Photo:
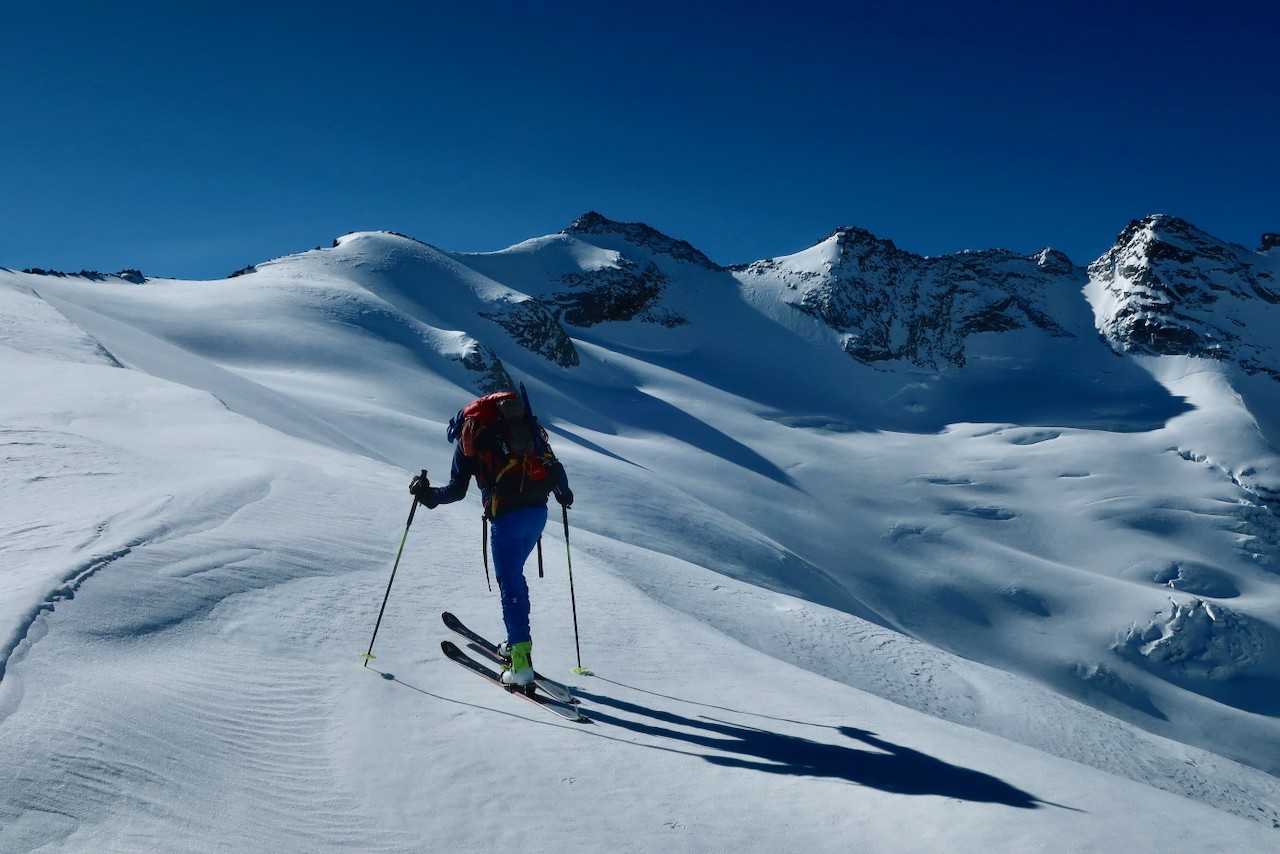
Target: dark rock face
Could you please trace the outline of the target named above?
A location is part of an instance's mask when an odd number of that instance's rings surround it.
[[[519,301],[506,301],[496,304],[494,311],[481,312],[480,316],[490,320],[502,327],[517,344],[563,367],[574,367],[580,363],[579,355],[571,340],[553,313],[539,300],[529,298]]]
[[[1107,303],[1098,318],[1100,330],[1117,350],[1148,355],[1183,355],[1234,361],[1249,373],[1265,373],[1280,381],[1280,363],[1271,347],[1246,332],[1251,322],[1280,302],[1280,286],[1273,268],[1259,253],[1218,240],[1175,216],[1155,215],[1129,223],[1112,248],[1089,267],[1089,275]]]
[[[570,290],[555,296],[555,303],[562,310],[565,321],[574,326],[589,327],[603,322],[637,320],[672,326],[684,325],[688,321],[671,310],[659,306],[662,294],[671,279],[652,263],[642,266],[623,256],[616,266],[590,271],[566,273],[560,279]]]
[[[62,278],[74,277],[87,279],[95,281],[105,281],[110,278],[118,278],[136,284],[144,284],[148,278],[138,269],[125,269],[113,274],[105,274],[98,271],[88,270],[82,270],[77,273],[66,273],[61,271],[38,268],[28,268],[21,271],[28,274],[51,276]]]
[[[482,312],[481,316],[493,321],[503,328],[517,344],[564,367],[577,366],[580,362],[578,353],[564,325],[585,328],[608,322],[650,322],[670,327],[686,324],[687,320],[661,302],[664,292],[671,283],[671,277],[652,261],[638,261],[615,249],[613,263],[594,269],[577,269],[558,274],[558,288],[542,296],[496,303],[495,310]],[[618,224],[595,214],[589,214],[576,221],[566,233],[609,235],[622,238],[623,248],[630,252],[636,247],[686,262],[711,264],[687,243],[671,239],[644,224]]]
[[[772,259],[741,268],[741,276],[773,274],[800,294],[792,305],[845,335],[844,350],[863,363],[906,361],[926,368],[965,365],[965,342],[972,335],[1035,327],[1057,337],[1071,334],[1047,311],[1045,296],[1053,288],[1081,286],[1084,278],[1064,254],[1050,249],[1030,258],[998,249],[933,258],[914,255],[859,228],[844,228],[832,234],[834,252],[821,270],[792,268]]]
[[[470,371],[479,375],[474,385],[482,395],[515,388],[515,384],[501,361],[490,348],[476,342],[474,347],[460,359],[461,364]]]
[[[592,236],[609,235],[618,236],[635,246],[646,249],[653,253],[668,256],[676,260],[716,271],[725,269],[713,262],[704,254],[685,241],[672,238],[643,223],[622,223],[613,221],[593,211],[575,220],[563,233],[573,235]]]

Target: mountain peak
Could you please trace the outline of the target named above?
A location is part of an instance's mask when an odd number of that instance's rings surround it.
[[[1032,257],[1038,266],[1046,272],[1065,276],[1070,275],[1075,270],[1075,266],[1071,259],[1062,251],[1050,247],[1046,247]]]
[[[1280,299],[1273,271],[1259,264],[1258,256],[1242,246],[1219,240],[1179,217],[1157,213],[1131,222],[1117,238],[1115,245],[1088,268],[1094,286],[1098,325],[1116,349],[1151,355],[1189,355],[1238,362],[1247,373],[1265,373],[1280,380],[1280,359],[1269,347],[1243,335],[1249,326],[1266,322]]]
[[[724,269],[686,241],[670,237],[642,222],[620,222],[612,220],[595,211],[590,211],[573,221],[562,233],[578,236],[614,236],[619,237],[636,246],[658,254],[666,255],[683,262],[693,264],[717,271]]]
[[[866,248],[875,251],[909,254],[898,248],[894,242],[890,239],[881,238],[869,231],[855,226],[845,226],[836,229],[826,240],[835,240],[842,249],[859,248]]]
[[[586,213],[574,220],[564,232],[572,234],[581,233],[591,234],[612,233],[626,224],[612,220],[593,210]]]
[[[1225,247],[1224,243],[1198,228],[1186,220],[1170,214],[1153,214],[1131,221],[1118,236],[1111,252],[1137,252],[1149,258],[1174,260],[1184,263],[1191,261],[1196,254],[1204,254],[1208,249],[1210,254]]]
[[[1213,263],[1235,266],[1241,263],[1249,263],[1245,256],[1251,254],[1242,246],[1219,239],[1182,218],[1166,214],[1153,214],[1130,222],[1118,236],[1112,248],[1090,267],[1112,267],[1121,259],[1147,264],[1171,263],[1185,265],[1207,260]]]

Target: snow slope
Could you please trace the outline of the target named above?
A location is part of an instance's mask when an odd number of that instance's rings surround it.
[[[427,850],[713,851],[791,845],[818,850],[1163,850],[1169,838],[1211,850],[1273,847],[1280,815],[1274,515],[1247,485],[1273,469],[1274,455],[1221,362],[1183,357],[1118,358],[1088,330],[1089,306],[1055,296],[1060,337],[1025,328],[968,342],[965,370],[860,367],[839,347],[840,334],[787,309],[786,258],[766,270],[724,270],[649,234],[583,227],[486,255],[453,255],[393,234],[359,234],[220,282],[88,280],[0,272],[0,355],[5,451],[0,627],[0,851]],[[493,634],[499,605],[485,590],[473,502],[415,516],[369,669],[360,666],[406,520],[408,472],[447,467],[446,419],[501,372],[525,380],[574,479],[573,568],[586,676],[577,676],[562,530],[548,526],[547,579],[532,582],[539,668],[575,685],[593,724],[565,724],[451,666],[438,652],[443,608]],[[632,318],[564,326],[544,308],[569,272],[608,282],[610,307],[644,305]]]

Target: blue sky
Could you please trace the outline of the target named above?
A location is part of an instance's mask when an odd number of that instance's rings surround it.
[[[134,266],[153,276],[218,278],[248,264],[320,245],[349,230],[393,229],[449,250],[484,251],[560,230],[589,209],[619,220],[639,220],[692,243],[723,264],[797,252],[843,225],[859,225],[922,255],[998,247],[1029,253],[1051,244],[1083,264],[1102,254],[1130,219],[1157,212],[1178,214],[1220,237],[1254,247],[1262,231],[1280,230],[1280,98],[1276,91],[1280,11],[1274,3],[1133,2],[1021,3],[757,2],[523,3],[349,2],[97,3],[46,0],[0,4],[0,266],[112,271]]]

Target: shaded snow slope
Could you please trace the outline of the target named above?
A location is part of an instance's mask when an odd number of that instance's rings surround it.
[[[528,801],[520,811],[549,849],[593,850],[632,838],[637,849],[724,850],[777,834],[822,851],[850,833],[883,850],[1052,845],[1065,835],[1084,850],[1148,844],[1153,832],[1260,848],[1280,814],[1276,555],[1280,537],[1271,501],[1275,455],[1252,401],[1274,402],[1258,375],[1220,358],[1117,355],[1092,329],[1085,274],[1060,257],[994,254],[944,265],[901,256],[937,287],[978,263],[1029,275],[1024,305],[972,280],[963,299],[1023,318],[964,336],[964,366],[851,359],[847,330],[793,304],[818,286],[848,288],[851,278],[822,272],[833,250],[726,271],[653,231],[587,218],[564,232],[484,255],[448,253],[395,234],[357,234],[221,282],[93,281],[0,272],[7,461],[0,678],[5,747],[0,849],[203,850],[208,839],[246,850],[416,850],[429,838],[455,850],[499,850],[512,839],[486,808],[509,774],[502,751],[535,751]],[[485,595],[472,504],[418,515],[379,641],[377,673],[359,666],[407,511],[407,471],[447,468],[443,423],[472,395],[512,377],[525,381],[575,482],[575,572],[586,662],[598,676],[575,679],[595,725],[565,728],[440,660],[437,611],[447,607],[492,632],[498,603]],[[574,650],[558,525],[550,529],[548,580],[534,588],[539,665],[569,679]],[[842,828],[801,818],[841,814]]]

